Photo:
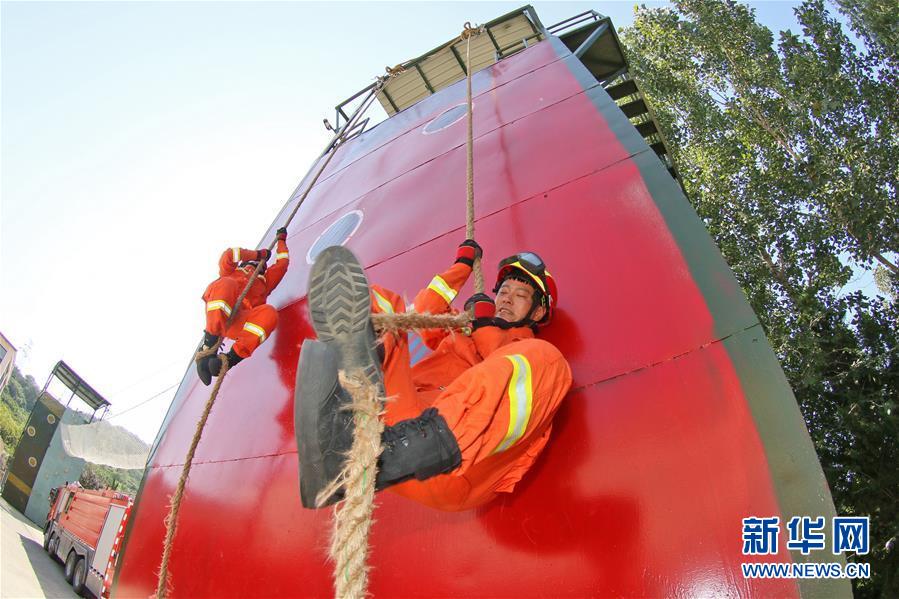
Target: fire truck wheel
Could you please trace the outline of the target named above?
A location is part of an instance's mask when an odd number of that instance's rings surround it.
[[[49,552],[50,548],[50,544],[52,539],[52,533],[47,533],[49,534],[45,534],[44,539],[43,546],[44,550]]]
[[[72,583],[73,590],[77,595],[82,595],[85,587],[87,571],[86,562],[84,558],[79,558],[75,567]]]
[[[74,551],[70,551],[65,562],[64,574],[64,578],[68,583],[72,583],[74,574],[75,566],[79,558],[77,554]]]
[[[48,550],[53,560],[58,562],[59,560],[56,552],[58,547],[59,542],[59,538],[55,534],[51,534],[51,539],[49,543]]]

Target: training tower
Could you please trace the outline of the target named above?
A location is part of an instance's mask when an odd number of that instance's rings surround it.
[[[848,596],[848,581],[746,580],[741,573],[741,519],[751,516],[835,515],[828,488],[796,402],[760,324],[726,263],[682,192],[664,141],[626,62],[610,19],[591,11],[546,28],[529,6],[486,23],[486,32],[471,42],[477,234],[485,248],[485,273],[501,258],[527,248],[538,252],[548,264],[561,289],[556,319],[544,336],[561,349],[573,367],[574,385],[556,418],[549,446],[512,494],[471,512],[441,513],[386,492],[379,494],[372,543],[370,590],[375,597],[797,596],[814,592]],[[289,228],[290,270],[269,301],[279,309],[279,328],[258,351],[228,374],[200,442],[182,504],[170,568],[174,597],[330,596],[332,571],[326,559],[331,513],[300,508],[293,417],[294,379],[303,340],[313,335],[306,304],[307,276],[316,252],[329,244],[344,244],[358,254],[371,280],[411,297],[450,262],[465,233],[466,109],[464,42],[453,41],[407,63],[377,97],[389,117],[373,127],[352,112],[377,90],[370,86],[338,106],[334,128],[348,133]],[[208,393],[190,365],[157,437],[130,520],[112,596],[148,596],[155,591],[165,531],[163,520]],[[262,237],[267,246],[332,148],[327,149]],[[769,561],[810,560],[787,550],[781,534],[780,552]],[[820,551],[813,561],[838,559]],[[418,344],[413,360],[426,351]]]

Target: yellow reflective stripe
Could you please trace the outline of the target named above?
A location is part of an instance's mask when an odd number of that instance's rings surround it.
[[[277,260],[284,259],[288,259],[290,255],[286,252],[280,252],[276,254],[276,258]]]
[[[440,295],[449,305],[458,293],[446,283],[444,279],[437,274],[428,286],[428,288]]]
[[[229,316],[231,315],[232,311],[231,307],[223,300],[213,300],[215,301],[208,302],[206,308],[207,312],[212,311],[219,309],[225,312]]]
[[[7,481],[10,484],[26,495],[30,495],[31,493],[32,487],[28,485],[13,473],[9,471]]]
[[[520,354],[504,356],[513,364],[513,372],[509,381],[508,392],[510,403],[510,418],[507,432],[504,438],[493,453],[498,453],[506,450],[523,436],[529,422],[532,410],[533,391],[532,386],[532,373],[531,366],[525,356]]]
[[[243,329],[252,333],[258,336],[260,340],[260,343],[264,342],[266,335],[265,330],[261,327],[255,324],[248,322],[246,322],[243,327]]]
[[[385,298],[376,291],[372,290],[376,302],[383,312],[390,314],[395,313],[392,304]]]
[[[240,261],[240,249],[239,247],[235,247],[233,248],[232,249],[232,261],[236,263]]]
[[[533,274],[518,261],[516,261],[508,266],[516,267],[534,281],[535,281],[540,288],[542,292],[546,292],[545,286],[542,280],[537,276]],[[548,275],[549,274],[544,268],[544,272]]]

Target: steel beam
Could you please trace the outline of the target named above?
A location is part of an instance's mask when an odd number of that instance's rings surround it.
[[[467,75],[467,69],[465,64],[460,55],[453,44],[452,46],[451,44],[450,49],[462,69],[464,74]]]
[[[435,94],[435,91],[425,75],[419,64],[420,63],[415,62],[414,66],[421,78],[426,87],[431,94]]]
[[[579,58],[591,47],[608,28],[608,22],[604,22],[593,31],[587,38],[577,49],[574,53],[575,56]]]

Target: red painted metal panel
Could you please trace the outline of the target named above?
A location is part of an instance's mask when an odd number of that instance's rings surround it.
[[[716,344],[701,351],[573,392],[557,420],[555,436],[546,453],[515,494],[479,510],[460,514],[440,513],[389,494],[382,494],[373,539],[372,590],[375,596],[433,597],[438,596],[716,596],[736,591],[742,595],[795,596],[792,581],[747,581],[740,576],[740,519],[750,513],[778,514],[776,501],[770,488],[766,464],[737,380],[724,349]],[[322,560],[328,535],[328,512],[310,512],[297,506],[295,456],[289,455],[195,465],[181,518],[190,527],[177,540],[172,572],[178,596],[322,596],[330,594],[329,572]],[[145,508],[138,511],[138,522],[147,555],[154,556],[164,531],[157,512]],[[145,486],[141,502],[158,497],[177,482],[178,468],[154,469]],[[140,595],[153,585],[153,568],[131,568],[134,577],[123,581],[119,596]],[[137,548],[129,546],[123,569]]]
[[[715,328],[721,317],[710,313],[705,297],[638,169],[571,72],[547,42],[516,55],[479,75],[476,158],[477,235],[487,250],[488,267],[511,252],[530,248],[543,255],[560,285],[559,316],[546,335],[572,362],[576,389],[563,404],[548,449],[513,494],[476,511],[444,514],[382,492],[373,538],[371,591],[377,596],[599,596],[796,595],[793,582],[744,580],[739,572],[741,517],[780,513],[766,458],[735,370]],[[305,511],[299,505],[292,409],[295,367],[301,341],[312,334],[304,299],[308,269],[304,254],[321,232],[349,209],[362,209],[366,220],[348,244],[362,258],[372,280],[411,296],[449,263],[464,232],[464,169],[463,127],[423,136],[419,127],[460,99],[456,87],[422,102],[351,143],[290,230],[291,268],[272,301],[281,310],[278,330],[251,358],[229,373],[202,438],[184,500],[171,568],[175,597],[329,596],[331,571],[325,559],[330,511]],[[210,392],[189,372],[154,455],[133,513],[113,596],[147,596],[155,588],[164,532],[162,521],[198,416]],[[735,336],[755,322],[733,279],[726,279],[715,290],[737,305],[726,319]]]
[[[540,192],[549,184],[544,169],[532,169],[535,164],[542,166],[541,154],[559,153],[567,158],[554,180],[564,182],[569,173],[582,174],[585,162],[595,169],[627,157],[609,129],[585,128],[584,124],[595,120],[595,109],[590,103],[571,99],[584,94],[583,88],[571,76],[567,63],[575,59],[570,57],[541,65],[515,81],[493,75],[495,69],[484,70],[475,75],[473,83],[479,82],[487,89],[475,97],[473,113],[476,142],[475,180],[477,185],[488,185],[486,190],[478,189],[477,214],[485,214],[529,195],[529,179],[537,178]],[[433,192],[443,192],[452,207],[459,206],[458,193],[465,190],[465,151],[466,129],[464,119],[436,133],[423,134],[424,126],[448,108],[459,104],[463,98],[443,95],[465,82],[460,83],[436,95],[408,110],[420,110],[424,115],[404,122],[394,122],[394,117],[340,150],[298,213],[297,219],[303,228],[338,210],[344,211],[368,194],[402,177],[416,178],[415,169],[426,167],[432,185],[427,188],[428,200],[420,203],[432,208],[444,204],[443,197],[432,197]],[[505,178],[519,194],[494,196],[489,186]],[[542,59],[551,46],[542,45],[531,48],[520,57]],[[454,162],[434,172],[431,161],[452,153]],[[587,151],[583,156],[573,153],[566,142],[574,136]],[[368,147],[368,153],[349,161],[340,158],[358,147]],[[426,190],[418,188],[411,195],[397,196],[408,206]],[[544,144],[557,144],[537,153],[528,150],[536,142],[535,135]],[[390,141],[379,143],[377,133],[382,126],[389,133]],[[292,200],[282,211],[285,216],[294,208]],[[460,159],[463,166],[461,171],[456,163]],[[515,164],[515,174],[508,171]],[[522,144],[521,135],[528,136]]]

